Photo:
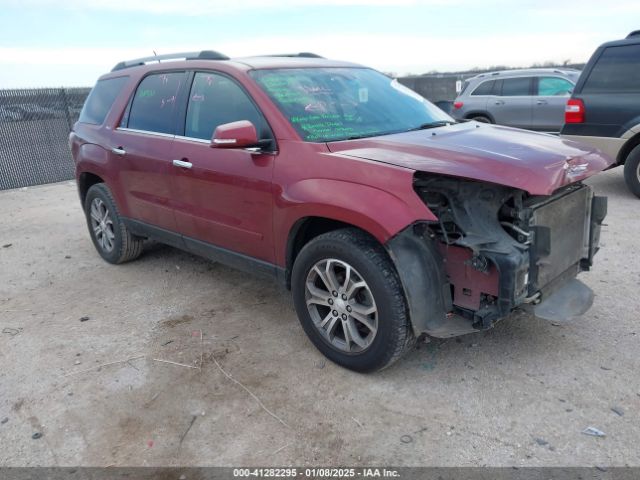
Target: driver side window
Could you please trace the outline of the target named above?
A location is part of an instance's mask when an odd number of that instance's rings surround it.
[[[260,139],[272,139],[270,130],[263,116],[242,88],[233,80],[223,75],[210,72],[197,72],[194,77],[188,101],[184,135],[188,137],[209,140],[216,128],[220,125],[241,120],[248,120],[253,123]]]

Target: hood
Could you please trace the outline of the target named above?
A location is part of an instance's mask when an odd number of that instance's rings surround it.
[[[549,195],[562,186],[584,179],[607,168],[615,162],[595,148],[552,135],[505,127],[474,122],[465,122],[455,125],[424,130],[346,141],[331,142],[327,144],[330,151],[335,154],[387,163],[419,171],[495,183],[522,189],[534,195]]]

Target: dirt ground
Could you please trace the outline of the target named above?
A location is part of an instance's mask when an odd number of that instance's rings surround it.
[[[0,466],[238,465],[551,466],[640,466],[640,419],[640,325],[639,201],[626,188],[619,168],[590,181],[596,191],[609,196],[609,211],[595,268],[580,276],[597,294],[593,308],[579,320],[559,327],[523,314],[514,315],[489,331],[448,340],[432,340],[380,374],[358,375],[325,361],[306,338],[296,318],[288,293],[274,284],[158,244],[150,244],[140,260],[119,267],[102,262],[91,244],[75,189],[70,182],[0,193]],[[603,439],[580,433],[590,425],[606,433]]]

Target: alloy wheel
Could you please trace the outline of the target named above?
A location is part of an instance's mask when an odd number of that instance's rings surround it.
[[[113,222],[106,204],[99,198],[95,198],[91,204],[90,213],[92,230],[98,244],[103,251],[107,252],[111,252],[114,247],[115,236]]]
[[[378,328],[378,312],[374,297],[369,286],[360,273],[347,263],[336,259],[323,259],[315,264],[310,270],[307,276],[305,288],[305,296],[308,311],[315,326],[324,338],[333,346],[341,351],[349,353],[360,353],[370,347],[376,335]]]

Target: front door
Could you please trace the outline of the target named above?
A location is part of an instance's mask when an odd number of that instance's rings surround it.
[[[232,79],[225,75],[211,72],[196,72],[190,89],[183,134],[176,137],[173,148],[174,163],[172,176],[174,183],[175,214],[178,228],[190,249],[206,256],[208,248],[213,247],[222,251],[236,253],[273,263],[274,253],[272,234],[272,172],[276,158],[274,141],[268,152],[262,153],[251,152],[244,149],[218,149],[210,147],[210,140],[215,129],[219,125],[240,120],[251,120],[262,139],[274,139],[270,129],[263,116],[246,92]]]
[[[170,175],[172,162],[171,151],[173,147],[177,114],[178,97],[186,79],[186,72],[172,72],[147,75],[139,85],[120,125],[113,133],[111,154],[119,165],[120,182],[122,186],[130,218],[166,230],[176,232],[176,222],[171,203],[173,195]]]

